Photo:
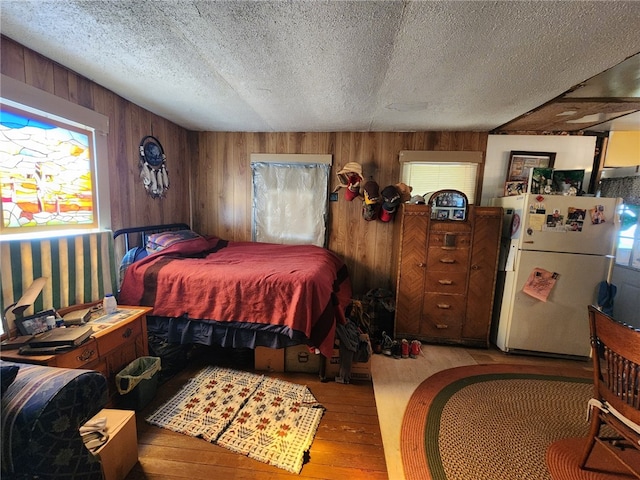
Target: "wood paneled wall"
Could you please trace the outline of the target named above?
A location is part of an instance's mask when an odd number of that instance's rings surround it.
[[[99,159],[109,163],[110,178],[111,230],[132,226],[176,222],[190,222],[189,181],[191,176],[190,161],[192,157],[190,132],[130,102],[95,83],[17,43],[2,35],[0,39],[1,73],[5,75],[109,117],[108,159]],[[138,145],[145,135],[153,135],[159,139],[165,151],[171,184],[166,199],[154,199],[147,195],[139,179],[138,158]]]
[[[348,162],[355,161],[363,165],[366,180],[374,179],[381,187],[398,182],[400,169],[398,155],[401,150],[441,150],[486,151],[488,133],[468,132],[313,132],[277,133],[221,132],[190,132],[130,102],[97,84],[3,36],[0,42],[1,70],[3,74],[105,115],[109,118],[110,131],[108,140],[109,156],[111,212],[111,229],[116,230],[124,227],[176,222],[190,223],[195,230],[230,240],[251,240],[251,182],[250,153],[297,154],[332,154],[331,189],[337,184],[336,171]],[[366,222],[362,216],[362,200],[347,202],[340,190],[339,201],[330,203],[329,248],[343,257],[349,266],[355,294],[363,294],[373,288],[395,289],[392,274],[392,223]],[[154,135],[161,141],[166,154],[171,186],[165,199],[153,199],[147,195],[139,179],[138,166],[138,144],[145,135]],[[116,255],[122,255],[121,246],[116,244]]]
[[[333,160],[330,189],[337,184],[336,172],[349,161],[362,164],[365,180],[373,179],[383,188],[387,185],[397,183],[400,175],[399,151],[404,150],[486,151],[488,133],[466,132],[421,132],[401,133],[379,132],[312,132],[290,133],[204,132],[199,134],[199,153],[193,166],[195,174],[192,179],[192,193],[194,201],[194,229],[230,240],[251,240],[251,180],[250,157],[251,153],[294,154],[332,154]],[[340,189],[338,202],[330,202],[329,237],[328,248],[344,258],[349,268],[355,295],[361,295],[373,288],[395,289],[395,282],[392,276],[392,266],[396,260],[392,256],[392,222],[364,221],[362,214],[362,201],[358,199],[349,202],[344,199],[344,191]]]

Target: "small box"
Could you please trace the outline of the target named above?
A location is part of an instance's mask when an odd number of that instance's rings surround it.
[[[101,461],[104,480],[124,480],[125,478],[138,461],[137,431],[136,426],[135,412],[127,410],[103,409],[93,418],[106,418],[108,439],[106,443],[93,452]]]
[[[285,372],[320,373],[321,357],[319,353],[315,353],[306,345],[296,345],[298,346],[286,347],[285,350]]]
[[[276,349],[262,346],[257,347],[255,347],[254,356],[254,366],[256,370],[262,370],[274,372],[285,372],[285,348]]]

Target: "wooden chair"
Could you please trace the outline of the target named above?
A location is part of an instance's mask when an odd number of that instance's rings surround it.
[[[596,442],[600,443],[640,480],[640,464],[637,460],[637,455],[632,461],[625,453],[626,449],[640,449],[640,331],[616,321],[593,305],[588,307],[591,336],[592,354],[594,369],[594,398],[589,401],[591,417],[589,438],[579,465],[584,468]],[[604,424],[610,427],[616,435],[611,436],[611,430],[603,428]]]

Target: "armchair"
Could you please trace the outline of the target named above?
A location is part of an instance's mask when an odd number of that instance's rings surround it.
[[[1,429],[2,433],[1,460],[2,478],[16,479],[31,478],[50,479],[57,478],[90,480],[102,478],[101,463],[85,446],[79,432],[79,427],[101,410],[107,404],[108,392],[106,377],[95,371],[52,367],[0,361],[0,367],[2,371]],[[10,380],[15,373],[15,380]]]

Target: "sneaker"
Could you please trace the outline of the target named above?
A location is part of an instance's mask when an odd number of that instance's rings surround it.
[[[411,343],[410,348],[410,354],[409,352],[410,357],[415,359],[421,352],[421,342],[417,340],[413,340]]]
[[[392,347],[394,343],[394,341],[385,333],[387,332],[382,332],[382,352],[384,355],[391,356],[392,354]]]
[[[402,339],[401,344],[401,354],[402,358],[409,358],[409,344],[407,340],[406,339]]]
[[[396,341],[394,341],[391,349],[392,355],[395,359],[400,359],[402,355],[402,349],[401,344]]]

